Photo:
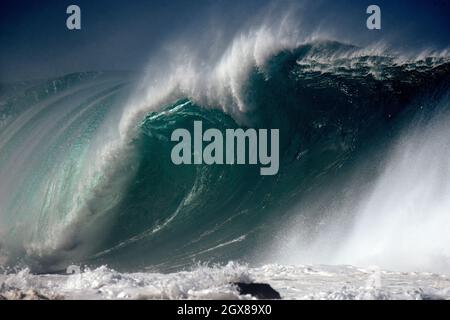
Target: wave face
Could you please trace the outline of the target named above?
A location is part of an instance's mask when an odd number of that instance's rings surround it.
[[[399,174],[395,187],[386,179],[390,189],[377,180],[382,176],[393,145],[412,126],[426,125],[439,118],[449,106],[450,60],[445,57],[427,57],[408,59],[373,52],[335,42],[315,41],[302,44],[292,44],[271,53],[261,62],[249,64],[237,83],[227,68],[239,59],[226,58],[208,72],[227,76],[215,77],[214,87],[206,87],[209,96],[200,96],[191,71],[175,75],[183,80],[144,100],[135,102],[143,96],[134,93],[134,78],[128,74],[96,73],[73,74],[58,79],[5,87],[1,96],[0,157],[0,255],[7,265],[22,263],[37,271],[58,271],[73,263],[96,265],[106,264],[120,270],[178,270],[198,261],[222,262],[236,259],[254,263],[274,259],[284,261],[315,259],[325,263],[372,262],[363,260],[364,249],[352,250],[352,244],[361,240],[373,227],[377,214],[384,221],[364,244],[372,247],[379,240],[396,243],[401,240],[385,235],[390,228],[403,228],[393,207],[412,206],[407,198],[391,199],[381,190],[390,190],[390,196],[409,188],[408,170],[392,167],[390,175]],[[177,167],[170,161],[171,133],[178,128],[185,128],[193,132],[193,120],[202,120],[204,128],[280,128],[280,170],[277,176],[259,176],[259,166],[198,165]],[[440,248],[442,256],[450,255],[450,248],[445,248],[445,229],[429,227],[420,237],[434,236],[440,247],[425,247],[421,254],[432,255]],[[348,210],[348,201],[363,206],[365,193],[373,194],[372,201],[381,204],[365,210]],[[445,215],[429,213],[430,225],[449,222]],[[431,195],[420,204],[422,211],[437,200]],[[435,155],[424,150],[421,157],[424,166]],[[429,149],[446,154],[446,139],[440,146]],[[432,132],[421,144],[428,144],[439,133]],[[410,224],[421,224],[423,218],[416,218]],[[437,183],[436,177],[430,176],[430,185]],[[415,174],[419,180],[421,166]],[[385,261],[377,255],[377,263]],[[236,54],[234,49],[224,55]]]

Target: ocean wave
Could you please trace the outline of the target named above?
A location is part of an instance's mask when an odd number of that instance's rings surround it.
[[[150,265],[161,270],[177,270],[201,260],[216,262],[232,260],[256,261],[267,258],[270,246],[285,221],[297,220],[295,232],[314,238],[316,229],[333,213],[320,207],[320,198],[333,194],[339,196],[345,180],[363,164],[368,167],[367,182],[373,181],[391,144],[408,124],[415,121],[418,114],[434,115],[445,103],[438,104],[448,90],[450,63],[445,53],[408,58],[331,41],[303,39],[283,24],[277,28],[256,28],[238,35],[216,60],[204,64],[197,55],[180,52],[172,63],[150,73],[137,90],[128,75],[103,73],[78,74],[27,85],[17,93],[4,93],[1,119],[14,118],[3,125],[0,134],[1,185],[0,212],[2,243],[10,264],[24,264],[36,271],[59,271],[71,263],[107,264],[119,270],[138,270]],[[280,128],[280,173],[274,177],[261,177],[254,166],[174,166],[170,160],[170,133],[177,128],[192,130],[193,120],[202,120],[205,126],[222,130],[239,127]],[[343,234],[350,228],[355,217],[343,214],[341,226],[333,224]],[[301,211],[297,209],[299,204],[318,209]]]

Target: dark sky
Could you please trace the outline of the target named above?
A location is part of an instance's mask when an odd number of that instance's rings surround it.
[[[283,11],[283,7],[302,6],[298,11],[299,19],[312,30],[318,27],[333,30],[338,38],[361,45],[382,40],[401,50],[441,49],[450,47],[450,0],[336,0],[286,1],[240,0],[162,0],[144,1],[130,0],[126,1],[102,0],[49,0],[45,1],[3,0],[0,6],[0,82],[55,76],[70,72],[90,70],[138,70],[145,66],[150,56],[162,46],[177,38],[196,39],[217,29],[232,34],[249,20],[254,20],[268,12],[268,7]],[[370,3],[380,5],[382,12],[382,31],[368,31],[365,26],[366,16],[365,11]],[[66,7],[71,4],[79,4],[82,14],[82,31],[69,31],[66,27]]]

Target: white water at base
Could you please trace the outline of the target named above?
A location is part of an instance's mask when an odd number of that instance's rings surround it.
[[[25,270],[10,275],[0,275],[0,298],[13,299],[169,299],[219,299],[232,300],[254,299],[248,295],[240,295],[232,282],[258,282],[267,283],[280,293],[283,299],[338,300],[405,299],[409,300],[436,299],[450,299],[450,277],[433,273],[397,272],[349,266],[326,266],[316,265],[312,266],[300,265],[296,266],[268,265],[251,268],[231,262],[221,267],[209,267],[201,266],[189,271],[167,274],[146,272],[142,273],[119,273],[104,266],[93,270],[87,270],[80,274],[66,275],[34,275]]]

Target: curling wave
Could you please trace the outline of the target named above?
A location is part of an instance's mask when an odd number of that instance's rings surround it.
[[[6,86],[1,94],[0,151],[0,254],[5,264],[23,263],[38,271],[60,271],[70,263],[107,264],[120,270],[140,270],[146,267],[162,270],[177,270],[198,261],[226,261],[234,259],[256,262],[276,258],[297,262],[313,257],[319,262],[372,262],[364,259],[365,249],[352,250],[350,243],[360,242],[371,228],[374,214],[383,217],[383,223],[364,244],[366,248],[377,244],[377,235],[384,241],[400,241],[394,237],[383,237],[398,217],[391,204],[411,206],[409,202],[397,203],[379,190],[391,190],[381,182],[373,189],[386,163],[393,145],[411,125],[420,126],[442,118],[449,106],[450,60],[444,55],[408,59],[330,41],[299,42],[282,39],[263,48],[248,38],[237,38],[216,64],[198,69],[195,63],[179,64],[166,70],[166,75],[159,80],[159,72],[151,73],[137,92],[133,75],[113,73],[79,73],[52,80]],[[259,176],[259,167],[214,165],[176,166],[170,160],[171,132],[179,127],[192,130],[193,120],[202,120],[205,128],[211,127],[220,129],[246,127],[280,129],[280,172],[274,177]],[[443,223],[448,226],[448,217],[430,213],[430,227],[420,237],[431,237],[441,243],[440,256],[448,257],[450,248],[445,248],[445,229],[432,227]],[[358,195],[364,191],[380,206],[362,211],[342,203],[353,199],[361,207],[367,198]],[[401,175],[393,191],[408,188]],[[436,246],[425,246],[421,254],[435,254]],[[436,150],[446,154],[447,143],[445,138]],[[424,150],[422,159],[425,167],[429,157],[437,157]],[[427,144],[439,133],[432,131],[422,143]],[[428,196],[421,209],[437,199]],[[383,252],[378,252],[377,262],[383,263]],[[411,220],[411,224],[422,223],[420,218]],[[431,178],[432,185],[443,181]],[[329,252],[338,252],[338,256],[330,257]]]

